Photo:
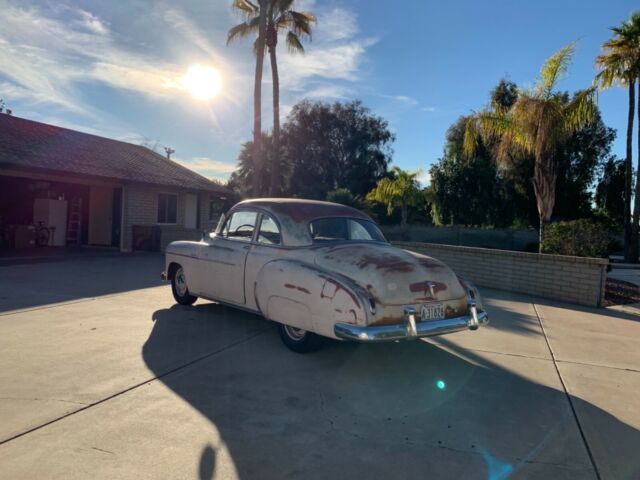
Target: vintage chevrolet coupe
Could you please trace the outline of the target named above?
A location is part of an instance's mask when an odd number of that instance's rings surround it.
[[[166,269],[162,276],[171,282],[172,291],[177,303],[191,305],[200,297],[256,313],[278,323],[281,338],[290,349],[301,353],[318,348],[323,337],[364,342],[391,341],[438,335],[467,329],[474,330],[489,321],[477,290],[473,285],[459,277],[444,264],[433,258],[397,248],[389,244],[371,218],[356,209],[333,203],[295,199],[258,199],[239,202],[222,218],[216,231],[198,242],[180,241],[169,244],[166,250]]]

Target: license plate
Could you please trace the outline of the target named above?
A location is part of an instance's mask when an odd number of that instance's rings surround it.
[[[421,320],[423,321],[440,320],[445,318],[444,309],[443,304],[439,303],[430,304],[422,305],[421,310]]]

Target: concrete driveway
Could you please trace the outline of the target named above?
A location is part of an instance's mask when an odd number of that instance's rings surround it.
[[[492,324],[486,329],[412,343],[365,345],[331,342],[320,352],[300,356],[283,348],[272,324],[254,316],[200,300],[194,307],[175,306],[168,287],[157,281],[163,260],[154,254],[81,259],[55,263],[4,266],[0,274],[0,473],[1,479],[176,478],[268,478],[589,479],[640,479],[640,348],[640,323],[635,316],[544,302],[494,291],[485,291]]]

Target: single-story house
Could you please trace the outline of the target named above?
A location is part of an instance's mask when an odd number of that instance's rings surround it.
[[[89,245],[115,247],[123,251],[140,249],[163,250],[168,242],[178,239],[197,239],[216,224],[221,213],[233,200],[233,193],[224,187],[145,147],[0,113],[0,247],[16,247],[32,245],[44,227],[48,229],[48,246]]]

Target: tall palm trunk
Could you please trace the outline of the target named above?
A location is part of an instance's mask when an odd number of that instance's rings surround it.
[[[261,92],[263,69],[265,39],[267,15],[266,14],[267,0],[259,0],[260,13],[259,14],[259,29],[256,47],[256,61],[254,85],[254,120],[253,125],[254,169],[252,182],[253,190],[253,196],[257,197],[261,196],[261,186],[264,151],[262,143],[261,110]]]
[[[407,227],[408,212],[408,208],[406,203],[403,203],[401,207],[401,228],[404,229]]]
[[[638,143],[638,155],[636,177],[635,192],[633,216],[632,228],[631,257],[630,259],[631,263],[638,263],[639,252],[640,248],[639,238],[640,202],[640,79],[638,82],[637,110],[638,122],[637,129],[638,127],[638,135],[637,139]]]
[[[635,80],[630,80],[628,92],[629,96],[626,147],[625,172],[624,211],[624,257],[626,262],[632,262],[634,258],[638,258],[638,252],[633,253],[632,238],[631,209],[632,173],[632,151],[633,129],[635,102]]]
[[[280,125],[279,102],[279,78],[276,54],[276,45],[274,41],[274,44],[269,46],[270,61],[272,74],[273,92],[273,134],[272,136],[273,146],[271,172],[270,187],[269,192],[270,196],[275,196],[277,192],[280,169]],[[277,41],[277,32],[275,34]]]
[[[545,229],[551,217],[555,203],[555,193],[557,177],[557,166],[554,159],[550,158],[535,158],[533,185],[539,217],[539,253],[542,253]]]

